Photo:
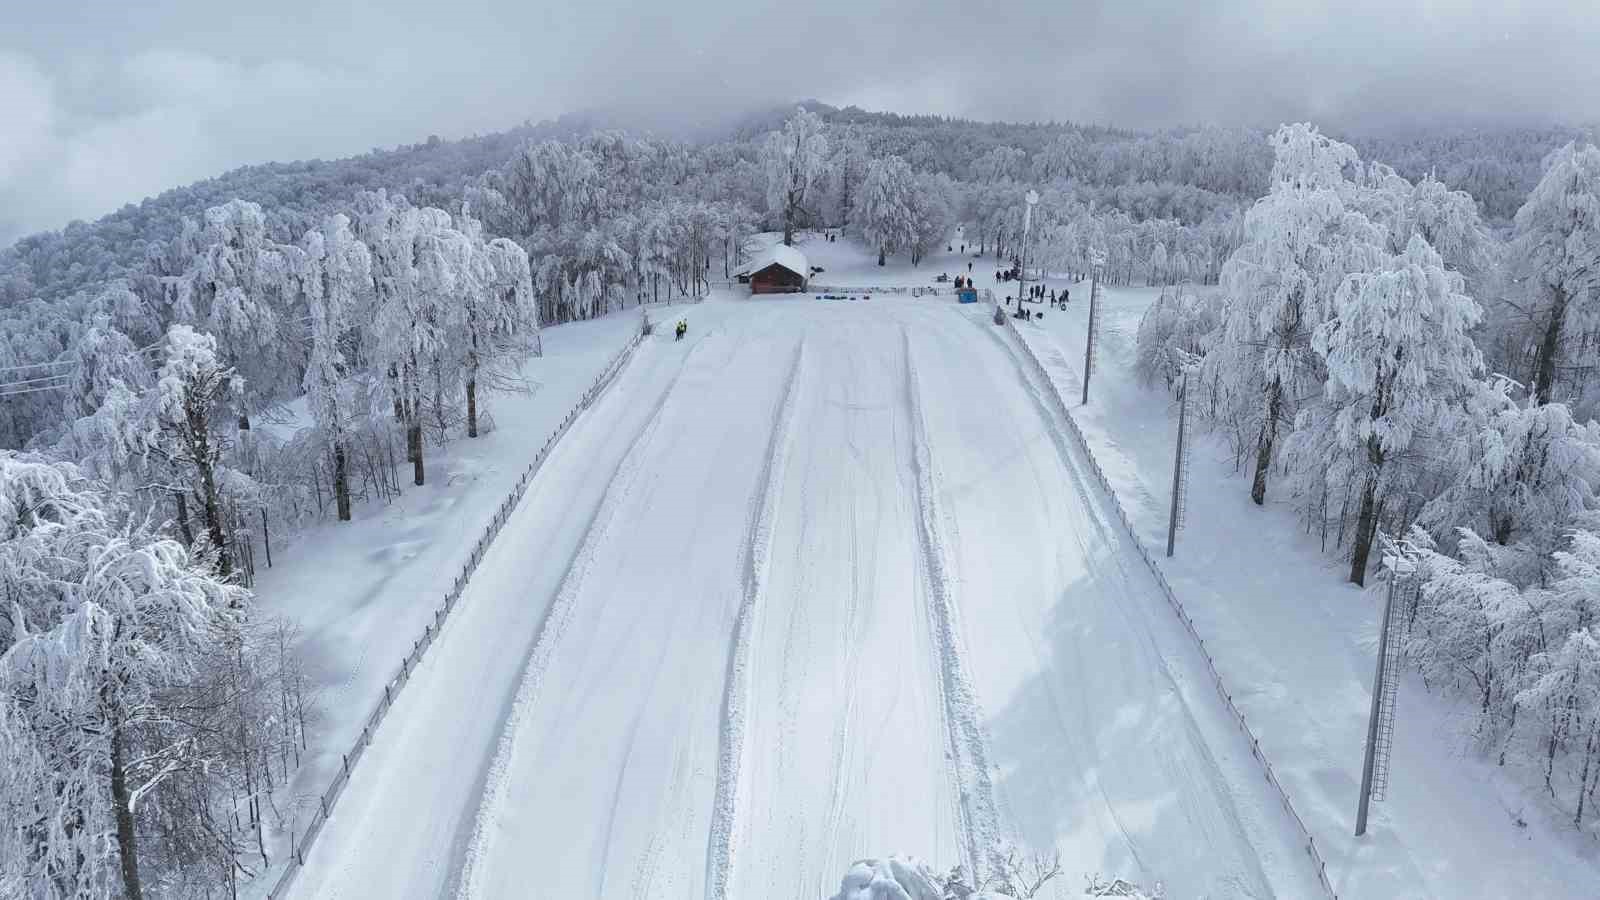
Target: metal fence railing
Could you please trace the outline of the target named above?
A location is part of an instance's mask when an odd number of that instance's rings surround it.
[[[1088,461],[1103,491],[1139,554],[1153,575],[1165,598],[1197,645],[1209,671],[1213,685],[1240,730],[1248,741],[1253,758],[1257,761],[1267,781],[1277,794],[1283,807],[1298,828],[1305,850],[1312,862],[1320,884],[1332,900],[1338,897],[1327,872],[1326,862],[1305,822],[1296,809],[1242,713],[1234,703],[1209,652],[1192,619],[1176,595],[1156,560],[1140,537],[1061,396],[1059,390],[1038,358],[1031,344],[1016,327],[1011,317],[1006,316],[1005,326],[1023,349],[1025,358],[1046,389],[1045,395],[1053,410],[1065,424],[1083,458]]]
[[[303,864],[305,855],[321,832],[375,733],[423,656],[458,603],[472,575],[552,450],[584,410],[590,407],[621,370],[644,337],[642,328],[615,354],[544,444],[488,522],[457,577],[433,616],[384,689],[350,749],[342,755],[342,763],[328,787],[323,791],[309,821],[300,831],[290,830],[290,846],[285,867],[267,896],[268,900],[278,900],[287,894]]]

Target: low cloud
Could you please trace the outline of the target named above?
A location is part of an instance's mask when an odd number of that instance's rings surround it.
[[[346,155],[438,134],[458,138],[594,105],[704,118],[707,111],[813,97],[832,103],[985,119],[1067,120],[1145,128],[1211,122],[1264,126],[1308,118],[1335,129],[1551,121],[1588,123],[1600,117],[1600,84],[1589,73],[1600,48],[1600,19],[1589,0],[1387,0],[1231,0],[1183,5],[1162,0],[1040,0],[976,4],[951,0],[841,0],[649,3],[619,0],[539,5],[518,0],[285,2],[224,12],[201,0],[179,0],[136,11],[112,0],[72,0],[13,9],[0,45],[0,246],[23,233],[101,214],[159,191],[248,163]]]

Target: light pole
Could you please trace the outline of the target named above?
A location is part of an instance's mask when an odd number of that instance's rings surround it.
[[[1024,229],[1021,251],[1019,255],[1018,296],[1018,312],[1022,309],[1024,287],[1026,282],[1026,273],[1028,242],[1031,229],[1031,218],[1033,207],[1040,201],[1037,191],[1030,189],[1024,197],[1026,204],[1025,208]]]
[[[1094,348],[1097,326],[1097,307],[1098,282],[1106,257],[1099,251],[1094,249],[1091,253],[1091,290],[1089,302],[1082,395],[1081,404],[1086,405],[1089,398],[1090,378],[1094,361]]]
[[[1180,409],[1175,455],[1169,523],[1167,535],[1166,556],[1170,558],[1174,555],[1176,533],[1184,516],[1184,510],[1187,503],[1186,470],[1186,447],[1185,436],[1187,413],[1189,402],[1189,382],[1190,366],[1187,362],[1183,370],[1179,397]]]

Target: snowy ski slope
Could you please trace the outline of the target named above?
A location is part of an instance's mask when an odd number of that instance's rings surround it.
[[[560,445],[482,565],[453,619],[383,726],[295,887],[298,897],[826,897],[852,859],[891,851],[987,869],[998,841],[1063,851],[1065,897],[1092,871],[1165,883],[1174,896],[1316,896],[1316,885],[1201,673],[1200,662],[1129,549],[1119,543],[1060,431],[1018,366],[1017,348],[976,309],[941,300],[884,299],[850,303],[794,298],[709,303],[689,310],[690,337],[677,344],[663,327]]]

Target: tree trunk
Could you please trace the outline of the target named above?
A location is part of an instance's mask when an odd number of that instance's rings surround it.
[[[886,262],[885,250],[881,247],[878,256],[878,266],[885,266]]]
[[[194,542],[192,530],[190,526],[186,492],[182,490],[174,491],[176,506],[177,527],[186,548],[192,547]]]
[[[474,377],[466,382],[467,432],[469,438],[476,438],[478,434],[476,387],[476,381]]]
[[[224,531],[220,503],[214,477],[214,465],[208,457],[202,457],[197,461],[202,483],[203,518],[208,536],[217,552],[217,573],[225,578],[232,574],[233,566]]]
[[[1357,527],[1353,542],[1351,567],[1349,581],[1363,587],[1366,573],[1375,524],[1377,474],[1375,471],[1367,480],[1363,487]]]
[[[425,473],[422,444],[422,429],[420,421],[411,424],[407,430],[407,437],[408,453],[413,463],[414,486],[423,486],[425,482]]]
[[[390,365],[388,374],[393,391],[393,412],[396,422],[404,422],[406,418],[399,379],[399,373],[397,365]]]
[[[1592,730],[1590,736],[1586,742],[1584,763],[1578,787],[1578,800],[1574,822],[1575,827],[1581,828],[1585,809],[1585,799],[1587,795],[1588,785],[1591,768],[1597,749],[1597,732]]]
[[[1266,413],[1258,439],[1256,466],[1251,491],[1251,499],[1258,506],[1264,505],[1267,477],[1276,436],[1277,423],[1281,412],[1281,386],[1275,379],[1266,388]]]
[[[793,203],[785,204],[784,217],[784,229],[783,242],[785,246],[792,246],[793,230]]]
[[[1550,318],[1540,342],[1537,353],[1535,384],[1535,398],[1537,403],[1542,405],[1550,402],[1553,385],[1557,352],[1563,327],[1568,298],[1566,291],[1559,287],[1554,289],[1555,299]]]
[[[124,757],[123,739],[120,728],[114,727],[111,734],[111,759],[110,786],[115,814],[120,870],[126,900],[142,900],[142,888],[137,854],[136,835],[131,807],[131,798],[127,787]]]
[[[347,453],[343,441],[337,441],[334,447],[334,472],[333,479],[337,510],[337,517],[339,521],[351,521],[351,506],[348,479]]]

